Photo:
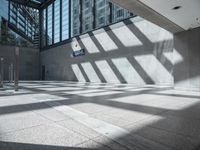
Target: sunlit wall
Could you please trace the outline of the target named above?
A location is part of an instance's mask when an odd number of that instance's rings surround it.
[[[175,88],[185,90],[195,90],[200,91],[200,41],[199,43],[200,35],[200,28],[196,28],[196,29],[175,34],[174,47],[173,58],[174,56],[174,80]]]
[[[41,62],[46,68],[46,80],[52,80],[61,79],[71,81],[87,82],[106,83],[125,83],[139,85],[150,84],[169,85],[173,85],[173,35],[167,31],[139,17],[135,17],[112,25],[108,27],[93,31],[75,38],[69,43],[41,52]],[[85,49],[86,53],[84,56],[76,57],[72,57],[72,52],[81,49]]]

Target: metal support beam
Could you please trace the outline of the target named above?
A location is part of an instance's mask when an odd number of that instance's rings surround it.
[[[43,41],[44,37],[44,33],[43,35],[44,31],[43,24],[44,19],[43,12],[44,11],[46,10],[39,10],[39,31],[40,29],[39,36],[40,34],[39,39],[40,43],[39,44],[40,49],[42,46]]]
[[[4,61],[3,63],[4,59],[2,56],[0,59],[0,70],[1,68],[0,73],[0,87],[3,87],[4,73]]]
[[[32,42],[32,39],[26,36],[24,32],[20,31],[17,27],[16,29],[16,26],[10,23],[8,23],[8,27],[15,32],[27,40],[27,41]]]
[[[13,79],[14,74],[12,73],[14,73],[13,68],[14,70],[12,62],[9,66],[9,83],[12,83],[14,78]]]
[[[73,37],[72,36],[71,32],[72,30],[71,26],[72,28],[72,22],[71,24],[72,20],[71,17],[72,9],[70,8],[72,8],[71,4],[72,6],[71,0],[69,0],[69,38]]]
[[[54,35],[55,29],[54,31],[55,21],[54,23],[55,17],[55,3],[53,1],[52,6],[52,44],[54,44],[54,36],[55,34]]]
[[[54,3],[55,0],[47,0],[41,4],[39,9],[44,9],[50,5],[50,4]]]
[[[62,40],[62,19],[63,21],[62,16],[63,18],[62,11],[62,1],[64,0],[60,0],[60,43]]]
[[[93,0],[93,29],[96,29],[96,0]]]
[[[46,38],[45,45],[46,47],[48,44],[48,6],[46,9],[46,24],[45,37]]]
[[[79,15],[80,21],[80,35],[82,32],[82,28],[83,30],[82,26],[83,22],[82,24],[83,17],[82,13],[83,15],[83,7],[82,0],[79,0],[80,8],[80,17]]]
[[[11,5],[10,0],[8,2],[8,22],[10,22],[10,11]]]
[[[109,3],[109,8],[110,12],[109,21],[110,25],[113,21],[112,13],[113,7],[113,5],[110,1]]]
[[[9,0],[15,3],[23,5],[29,7],[36,9],[40,9],[41,5],[33,1],[29,1],[27,4],[27,0]]]
[[[15,91],[18,91],[18,87],[19,77],[19,47],[16,47],[15,50],[15,77],[14,75],[15,81],[15,85],[14,88],[15,86]]]

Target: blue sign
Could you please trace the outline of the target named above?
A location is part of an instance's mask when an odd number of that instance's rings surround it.
[[[81,49],[81,50],[74,51],[73,53],[73,57],[76,57],[85,55],[85,49]]]

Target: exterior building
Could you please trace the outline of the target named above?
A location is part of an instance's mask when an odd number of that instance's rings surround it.
[[[3,44],[7,44],[23,46],[33,46],[34,43],[36,45],[34,46],[39,46],[38,43],[38,34],[39,30],[38,23],[39,19],[38,12],[37,10],[20,5],[11,2],[7,0],[3,0],[1,1],[0,2],[0,27],[1,25],[0,34],[1,39],[0,42]],[[24,40],[27,39],[29,40]]]

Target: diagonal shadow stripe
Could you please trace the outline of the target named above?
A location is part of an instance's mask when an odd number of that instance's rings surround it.
[[[90,82],[90,80],[87,75],[81,64],[77,64],[80,70],[83,75],[84,79],[85,77],[86,82]]]

